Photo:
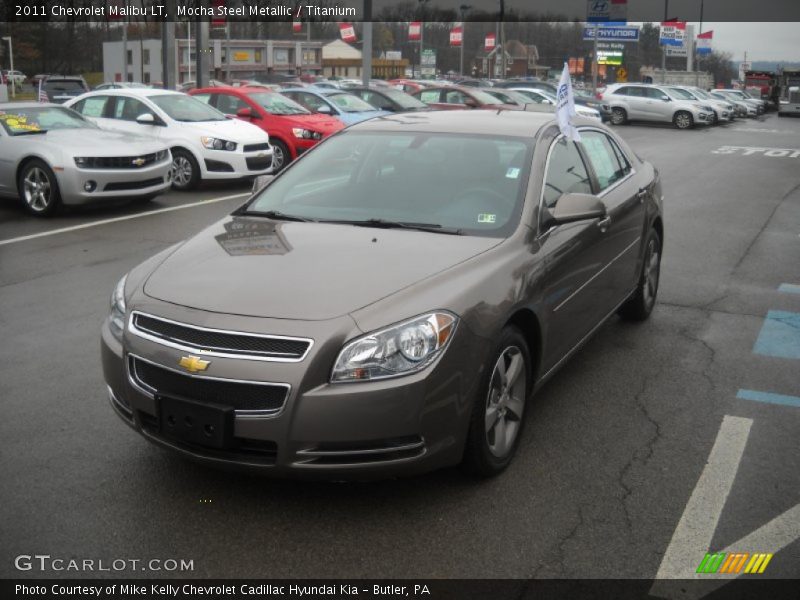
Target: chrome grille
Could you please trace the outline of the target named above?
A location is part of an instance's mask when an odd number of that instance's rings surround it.
[[[130,330],[135,334],[169,346],[202,354],[273,361],[296,362],[303,360],[312,344],[312,340],[305,338],[298,338],[212,329],[177,322],[133,311],[130,322]]]

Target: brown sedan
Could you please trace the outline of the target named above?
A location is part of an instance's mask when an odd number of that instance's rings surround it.
[[[433,108],[440,110],[454,110],[473,109],[496,110],[501,108],[512,110],[521,110],[520,106],[505,103],[496,97],[476,88],[461,86],[444,86],[421,89],[411,95]]]
[[[185,242],[161,252],[124,276],[112,295],[111,314],[102,327],[103,368],[112,406],[125,423],[158,445],[202,462],[281,475],[370,478],[418,472],[460,463],[483,476],[501,472],[513,458],[531,395],[612,315],[639,321],[648,317],[656,300],[663,235],[661,191],[657,172],[610,130],[595,122],[578,120],[582,142],[565,140],[551,115],[518,111],[442,112],[392,115],[363,122],[325,140],[261,189],[240,209]]]

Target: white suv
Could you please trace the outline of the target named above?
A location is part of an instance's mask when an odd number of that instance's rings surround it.
[[[620,125],[630,121],[650,121],[672,123],[680,129],[687,129],[699,124],[709,125],[714,122],[714,110],[709,106],[703,106],[693,101],[681,99],[670,95],[666,87],[643,84],[630,84],[624,83],[609,85],[602,94],[601,99],[611,107],[611,124]]]
[[[164,142],[170,147],[172,155],[172,184],[175,189],[192,190],[202,180],[237,179],[272,173],[272,150],[267,133],[255,125],[236,119],[229,119],[222,113],[195,98],[179,92],[156,89],[125,88],[90,92],[68,101],[65,105],[97,123],[101,128],[152,137]]]

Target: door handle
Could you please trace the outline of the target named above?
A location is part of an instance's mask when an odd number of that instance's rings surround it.
[[[640,203],[643,203],[646,196],[647,196],[648,192],[648,191],[647,187],[641,187],[635,196],[639,199]]]
[[[608,228],[611,223],[611,218],[610,216],[606,216],[606,217],[600,220],[597,224],[597,225],[601,230],[601,232],[605,232]]]

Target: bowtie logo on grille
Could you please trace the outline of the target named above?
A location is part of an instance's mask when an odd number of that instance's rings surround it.
[[[132,160],[132,164],[137,167],[140,167],[145,164],[146,160],[142,157],[138,157]]]
[[[182,356],[178,364],[190,372],[195,373],[203,371],[206,371],[211,361],[192,356]]]

